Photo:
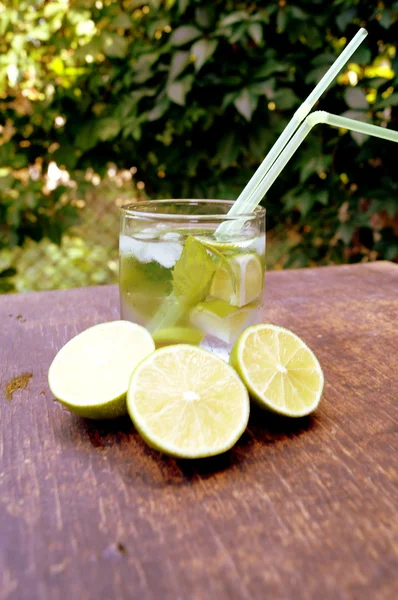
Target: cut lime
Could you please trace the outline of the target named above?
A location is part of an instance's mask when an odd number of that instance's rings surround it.
[[[74,337],[58,352],[49,369],[48,378],[50,388],[55,397],[71,411],[85,417],[97,419],[114,418],[126,414],[126,394],[131,373],[139,362],[155,350],[155,344],[147,330],[140,326],[127,321],[115,321],[94,326]]]
[[[299,417],[307,415],[316,409],[321,399],[324,382],[322,370],[318,361],[314,354],[301,339],[290,331],[276,325],[257,325],[248,328],[239,338],[233,348],[230,359],[231,364],[239,373],[254,399],[267,408],[279,414],[292,417]]]
[[[229,266],[229,268],[222,264],[216,272],[213,278],[210,293],[212,297],[223,300],[236,307],[242,307],[250,303],[261,295],[263,287],[263,271],[261,262],[258,256],[252,253],[247,253],[234,256],[226,259]],[[234,278],[230,277],[232,271]]]
[[[254,307],[249,306],[242,308],[235,307],[222,300],[210,300],[199,304],[190,312],[190,319],[193,325],[208,334],[216,337],[226,343],[233,342],[245,327]]]
[[[152,336],[157,347],[165,346],[175,344],[189,344],[198,345],[203,339],[205,334],[197,329],[186,327],[170,327],[168,328],[160,329],[153,332]]]
[[[235,371],[221,359],[212,354],[194,346],[184,345],[176,345],[158,350],[143,361],[136,369],[132,375],[127,396],[127,405],[128,411],[137,429],[149,445],[162,452],[183,458],[198,458],[216,455],[226,451],[234,445],[246,428],[249,415],[249,401],[247,391]]]
[[[246,252],[260,250],[259,254],[263,254],[265,250],[265,236],[249,237],[237,236],[232,242],[231,240],[225,241],[219,240],[213,237],[201,236],[196,235],[197,239],[211,251],[216,251],[220,252],[224,255],[235,255],[243,251]]]

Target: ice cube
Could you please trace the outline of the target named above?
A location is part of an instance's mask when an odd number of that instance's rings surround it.
[[[161,242],[159,243],[147,244],[151,246],[152,260],[154,260],[163,266],[167,268],[172,268],[179,259],[181,255],[183,247],[182,245],[176,242]]]
[[[134,254],[134,239],[126,235],[120,235],[119,240],[119,250],[121,255]]]
[[[141,241],[121,234],[119,243],[120,253],[122,255],[132,255],[139,261],[142,263],[148,263],[154,261],[167,268],[172,268],[180,257],[182,252],[182,245],[176,242],[151,242]]]
[[[177,232],[169,232],[165,234],[164,234],[162,238],[163,240],[167,240],[167,241],[171,240],[175,241],[179,240],[182,236]]]
[[[166,229],[167,225],[165,224],[160,223],[153,227],[148,227],[134,233],[134,237],[138,239],[147,240],[155,240],[159,238],[160,234],[160,230]]]
[[[266,255],[265,254],[266,248],[266,242],[265,235],[262,235],[255,238],[250,245],[249,249],[255,251],[257,255],[262,256]]]

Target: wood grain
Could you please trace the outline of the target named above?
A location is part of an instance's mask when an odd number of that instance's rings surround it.
[[[320,599],[398,599],[398,459],[397,357],[398,267],[389,263],[372,264],[269,273],[263,319],[293,329],[314,349],[324,367],[326,382],[323,402],[314,417],[291,422],[252,412],[250,427],[237,446],[224,456],[197,462],[175,461],[150,450],[141,440],[128,419],[98,424],[73,417],[54,401],[47,387],[47,370],[54,355],[67,340],[90,325],[119,317],[117,288],[113,287],[0,296],[0,600],[129,599],[149,600]],[[7,383],[32,372],[25,389],[14,389],[11,400],[6,399]]]

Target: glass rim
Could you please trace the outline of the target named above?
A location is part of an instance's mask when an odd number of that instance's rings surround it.
[[[234,221],[243,219],[248,220],[252,220],[262,218],[266,215],[266,209],[261,206],[257,206],[254,211],[237,215],[229,215],[226,213],[214,214],[176,214],[151,210],[151,208],[173,204],[181,205],[202,206],[207,205],[217,206],[232,207],[235,201],[234,200],[206,199],[161,199],[157,200],[140,201],[126,204],[120,207],[121,215],[144,219],[163,220],[170,220],[174,221],[178,220],[221,221]]]

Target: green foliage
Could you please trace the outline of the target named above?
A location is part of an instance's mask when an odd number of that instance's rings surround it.
[[[395,48],[398,25],[398,2],[376,4],[368,0],[308,0],[262,3],[213,0],[68,0],[3,0],[0,4],[0,249],[46,238],[58,245],[66,232],[80,220],[75,191],[84,198],[88,187],[86,176],[88,167],[103,178],[110,160],[121,169],[137,168],[136,176],[151,197],[235,198],[295,111],[361,24],[367,27],[370,35],[336,83],[324,95],[319,108],[397,129],[398,107],[398,59]],[[294,244],[289,244],[288,265],[320,264],[397,257],[397,188],[393,145],[319,125],[301,147],[267,195],[268,227],[293,232]],[[53,186],[46,177],[53,161],[62,169]],[[0,290],[9,290],[12,272],[0,273]]]
[[[117,255],[117,249],[110,250],[102,245],[88,244],[82,238],[66,236],[64,236],[60,245],[55,244],[46,239],[36,242],[30,240],[26,242],[23,249],[16,248],[10,252],[9,258],[15,266],[17,274],[12,280],[12,288],[1,290],[19,292],[36,291],[52,289],[63,289],[91,285],[98,285],[108,283],[116,283],[118,270]],[[0,273],[0,290],[3,280]]]

